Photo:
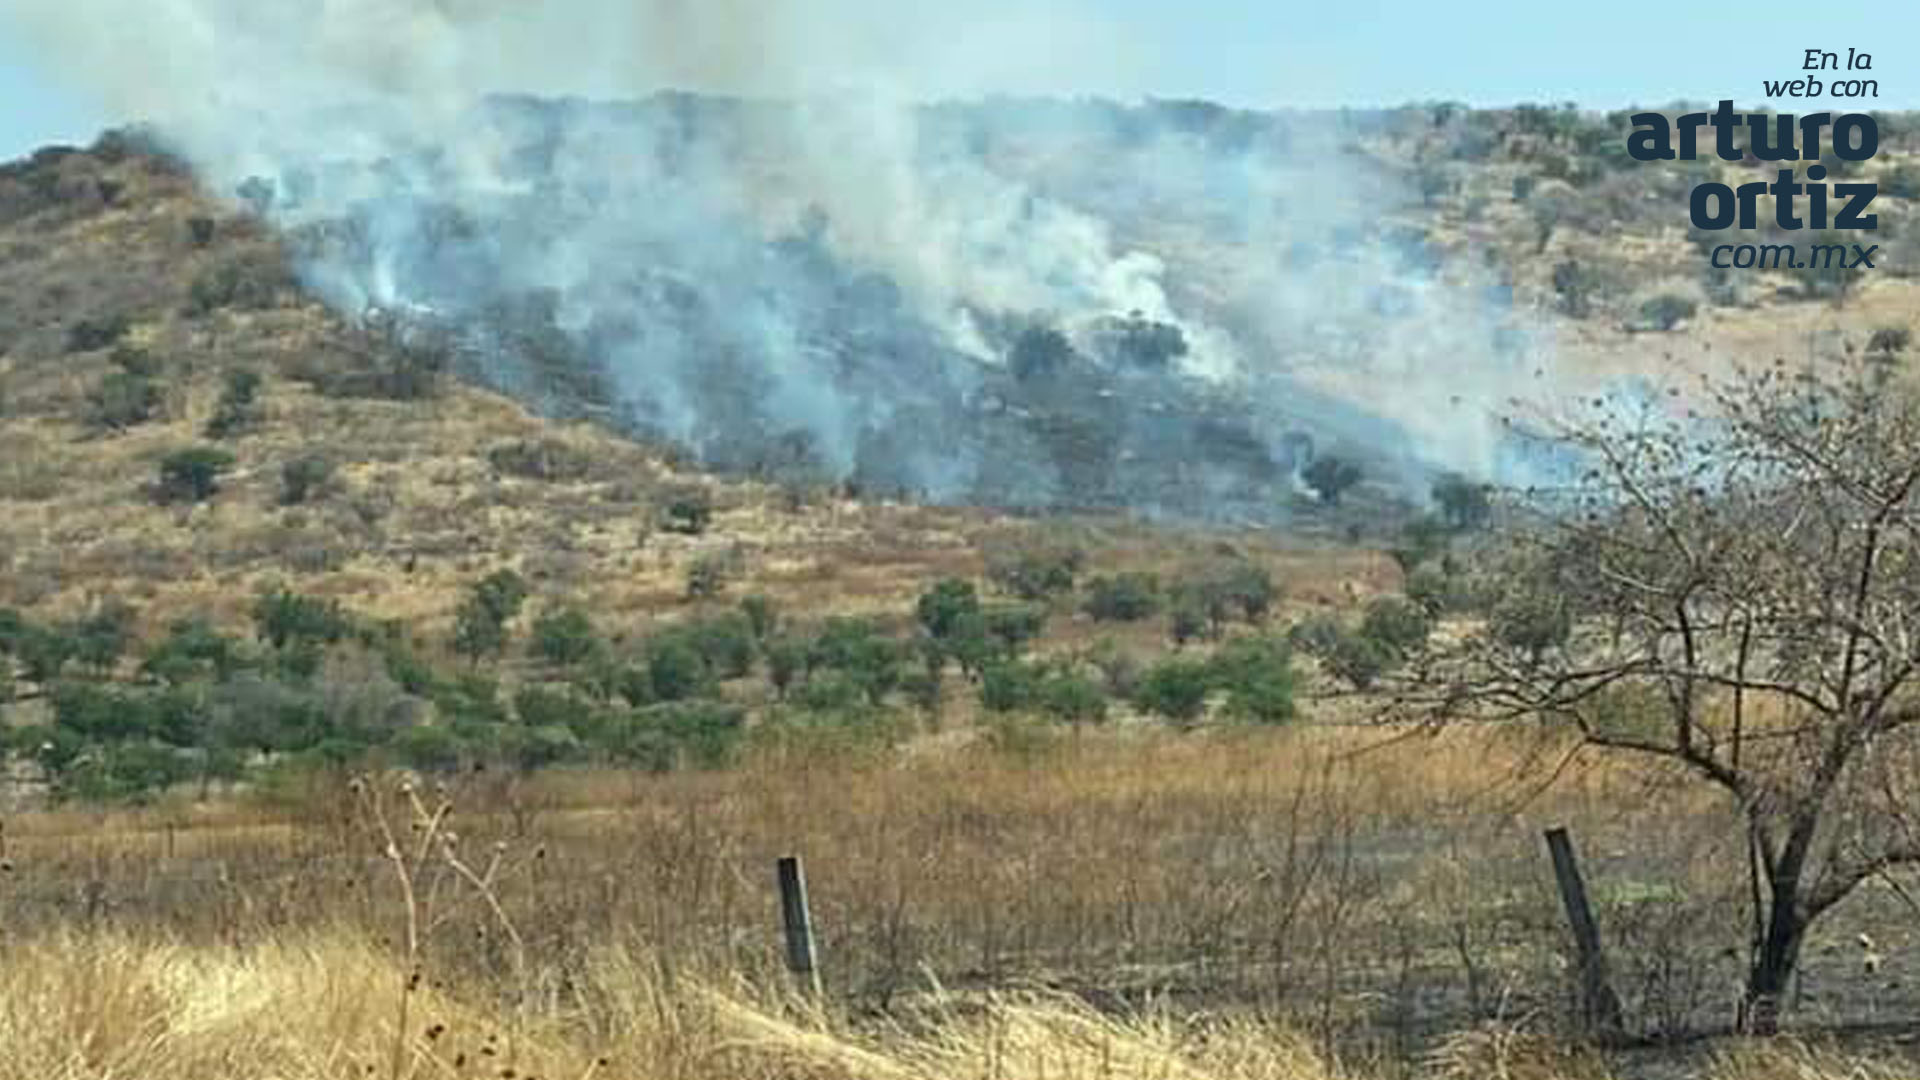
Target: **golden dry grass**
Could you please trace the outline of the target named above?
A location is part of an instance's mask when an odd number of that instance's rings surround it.
[[[536,1008],[549,1046],[613,956],[671,989],[677,1031],[723,1027],[753,1062],[773,1056],[788,1075],[1317,1077],[1310,1064],[1335,1051],[1380,1069],[1426,1052],[1441,1025],[1560,1013],[1562,934],[1538,842],[1543,825],[1572,824],[1619,944],[1634,1004],[1719,1016],[1732,990],[1663,981],[1657,964],[1719,914],[1712,804],[1662,797],[1643,773],[1600,765],[1571,769],[1550,792],[1534,790],[1556,747],[1491,734],[1386,742],[1375,732],[1307,730],[1180,737],[1143,732],[1026,743],[930,746],[905,759],[785,752],[730,772],[649,777],[604,772],[465,780],[452,791],[457,849],[470,863],[503,862],[490,887],[531,957],[523,965],[488,907],[449,874],[422,873],[427,987],[453,987],[475,1010]],[[8,820],[0,918],[22,948],[58,949],[93,939],[230,965],[254,956],[299,965],[317,933],[341,951],[338,978],[385,990],[358,995],[392,1002],[406,909],[374,835],[342,789],[321,787],[283,801],[32,814]],[[789,852],[806,858],[829,993],[863,1037],[850,1043],[784,1012],[738,1013],[783,985],[771,862]],[[958,1064],[982,1016],[1002,1016],[993,1053],[1036,1058],[1021,1069]],[[1686,902],[1624,908],[1610,900],[1620,888],[1672,887]],[[1097,1043],[1113,1072],[1054,1058]],[[590,1039],[550,1060],[570,1068],[605,1049]],[[1664,826],[1678,855],[1645,851],[1635,840]],[[1111,1066],[1122,1032],[1139,1066]],[[1179,1066],[1143,1064],[1172,1043]],[[377,782],[401,822],[395,779]],[[458,1012],[434,999],[409,1015]],[[685,1069],[634,1075],[728,1075]]]
[[[1160,1008],[1117,1017],[1058,994],[1002,994],[965,998],[935,992],[897,1018],[859,1018],[785,994],[728,982],[663,981],[655,963],[616,946],[599,951],[567,994],[505,1002],[465,985],[410,980],[394,958],[348,930],[316,929],[245,947],[182,944],[118,933],[66,933],[0,947],[8,978],[0,981],[0,1080],[329,1080],[463,1078],[510,1080],[827,1080],[1346,1080],[1412,1074],[1443,1080],[1599,1080],[1622,1075],[1597,1054],[1497,1023],[1452,1036],[1421,1063],[1342,1066],[1284,1024],[1247,1017],[1184,1015]],[[1893,1080],[1913,1074],[1892,1061],[1789,1043],[1726,1049],[1671,1074],[1723,1080]],[[408,998],[407,1025],[399,1027],[400,997]]]

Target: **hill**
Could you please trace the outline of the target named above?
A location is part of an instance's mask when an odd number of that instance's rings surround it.
[[[1548,399],[1716,368],[1717,358],[1855,351],[1911,331],[1913,283],[1897,257],[1874,275],[1829,282],[1752,275],[1711,296],[1674,275],[1693,273],[1668,171],[1627,172],[1604,135],[1621,121],[1552,110],[1462,114],[1438,107],[1343,117],[1340,150],[1422,193],[1347,242],[1401,267],[1358,292],[1370,298],[1265,360],[1247,411],[1183,376],[1123,366],[1174,328],[1135,316],[1066,335],[1013,335],[1010,360],[940,419],[1020,467],[1034,453],[1086,495],[1084,512],[1014,483],[931,506],[865,468],[841,476],[748,407],[716,438],[676,439],[645,422],[646,382],[568,333],[538,294],[455,321],[444,309],[345,308],[312,252],[360,219],[274,228],[271,184],[219,198],[144,136],[112,132],[88,150],[54,148],[0,169],[0,601],[12,623],[7,676],[20,749],[62,722],[60,688],[74,678],[144,695],[179,692],[195,721],[171,740],[199,753],[236,671],[309,686],[321,666],[346,665],[340,680],[377,683],[399,711],[359,740],[423,729],[421,761],[484,754],[528,687],[571,696],[547,726],[584,745],[662,705],[722,703],[744,728],[863,701],[887,715],[1017,714],[1042,703],[1063,716],[1169,715],[1251,706],[1246,667],[1180,668],[1179,645],[1292,633],[1295,646],[1350,677],[1391,665],[1394,644],[1354,646],[1345,634],[1427,631],[1394,594],[1455,591],[1434,562],[1449,532],[1484,521],[1487,490],[1407,456],[1470,430],[1435,395],[1473,379],[1435,367],[1387,384],[1378,349],[1419,339],[1435,303],[1455,301],[1492,266],[1503,326],[1530,328],[1505,364],[1532,364]],[[1079,107],[1026,103],[931,119],[976,130],[985,157],[1049,197],[1091,206],[1100,181],[1089,163],[1167,137],[1198,141],[1200,160],[1327,127],[1163,103],[1088,124]],[[1258,261],[1231,249],[1236,205],[1129,199],[1119,192],[1108,215],[1120,243],[1148,250],[1210,318],[1230,326]],[[978,626],[941,641],[924,606],[944,582],[964,583],[985,600]],[[884,377],[875,337],[833,339],[842,378]],[[766,241],[833,280],[839,274],[817,235]],[[306,616],[329,628],[300,653],[270,624]],[[1913,201],[1891,182],[1883,237],[1904,236]],[[198,649],[227,659],[169,676],[160,660]],[[1910,167],[1911,137],[1892,125],[1886,176]],[[670,672],[688,633],[703,658],[686,686]],[[1439,365],[1453,330],[1436,324],[1415,361]],[[716,660],[743,614],[753,623],[743,658]],[[510,581],[512,601],[476,630],[492,582]],[[726,130],[740,105],[705,102],[701,130]],[[1211,524],[1188,519],[1155,488],[1195,495]],[[252,749],[313,751],[332,727]],[[151,743],[157,732],[137,726],[114,737]],[[540,644],[571,627],[586,644]],[[957,662],[965,693],[940,689]],[[1021,510],[990,509],[995,491]]]

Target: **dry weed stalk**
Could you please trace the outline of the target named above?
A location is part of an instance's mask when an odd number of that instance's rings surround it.
[[[404,918],[403,981],[397,1002],[394,1038],[389,1061],[389,1080],[412,1076],[406,1051],[410,1042],[411,1000],[423,982],[423,954],[428,940],[453,914],[439,904],[443,885],[451,878],[468,886],[499,924],[509,943],[517,1014],[527,984],[528,966],[524,939],[502,905],[497,886],[509,850],[504,842],[493,844],[485,868],[478,870],[459,852],[460,837],[447,826],[455,805],[445,789],[437,789],[432,803],[422,797],[418,782],[406,775],[392,781],[405,813],[410,842],[404,845],[375,778],[359,777],[350,785],[365,823],[370,829],[399,887]],[[431,1027],[426,1034],[430,1043],[439,1033]],[[415,1052],[415,1062],[431,1050]]]

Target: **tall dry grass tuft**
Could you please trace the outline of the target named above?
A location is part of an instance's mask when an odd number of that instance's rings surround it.
[[[1590,1050],[1564,1041],[1519,1022],[1492,1021],[1446,1036],[1427,1056],[1426,1063],[1435,1080],[1605,1080],[1614,1074],[1603,1059]]]
[[[853,1080],[956,1080],[989,1076],[1015,1080],[1323,1080],[1333,1074],[1290,1034],[1249,1022],[1198,1027],[1163,1018],[1131,1023],[1105,1017],[1065,998],[997,998],[964,1006],[951,1001],[932,1006],[914,1023],[861,1024],[779,996],[687,985],[666,992],[654,964],[617,951],[597,962],[573,1003],[507,1018],[468,988],[425,985],[414,998],[414,1021],[403,1033],[406,1080],[467,1077],[524,1080],[584,1080],[594,1077],[713,1080],[837,1077]],[[398,956],[335,928],[277,944],[189,947],[119,935],[60,935],[5,950],[6,979],[0,983],[0,1080],[220,1080],[269,1077],[316,1080],[377,1075],[386,1071],[396,1014],[386,991],[405,970]]]
[[[1909,1080],[1916,1075],[1916,1067],[1911,1061],[1898,1064],[1862,1053],[1819,1047],[1788,1039],[1743,1044],[1717,1055],[1707,1075],[1710,1080]]]

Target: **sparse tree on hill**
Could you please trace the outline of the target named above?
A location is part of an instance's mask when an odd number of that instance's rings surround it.
[[[453,646],[457,652],[475,661],[504,652],[508,637],[508,625],[518,614],[528,595],[527,585],[519,575],[508,569],[493,573],[478,583],[456,611]]]
[[[220,491],[219,477],[233,467],[235,458],[225,451],[210,447],[193,447],[171,453],[160,461],[158,491],[162,502],[205,502]]]
[[[1322,501],[1331,506],[1337,506],[1346,492],[1362,481],[1364,474],[1359,465],[1337,455],[1326,455],[1316,458],[1306,466],[1301,475],[1306,484],[1313,489]]]

